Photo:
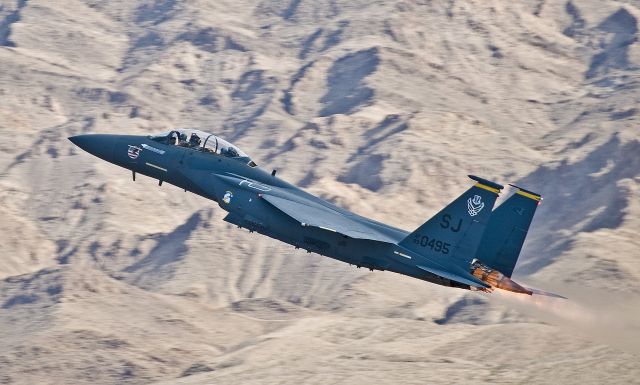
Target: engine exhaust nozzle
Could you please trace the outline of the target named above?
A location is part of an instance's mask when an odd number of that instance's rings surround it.
[[[522,294],[532,295],[533,291],[520,285],[500,272],[487,266],[476,260],[477,261],[472,262],[471,269],[471,273],[477,278],[488,284],[493,288],[496,288]]]

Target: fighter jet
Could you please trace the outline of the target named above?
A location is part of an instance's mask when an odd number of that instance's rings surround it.
[[[390,271],[448,287],[489,292],[500,289],[527,295],[548,293],[518,285],[511,277],[535,211],[542,198],[539,194],[518,187],[515,193],[493,211],[494,204],[504,186],[470,174],[474,184],[412,233],[361,216],[334,205],[297,187],[262,169],[244,151],[215,135],[192,129],[179,129],[157,135],[148,136],[89,134],[70,137],[70,141],[84,150],[104,160],[130,170],[134,181],[139,173],[158,180],[160,185],[165,182],[214,201],[228,213],[223,220],[239,227],[268,236],[299,248],[370,270]]]

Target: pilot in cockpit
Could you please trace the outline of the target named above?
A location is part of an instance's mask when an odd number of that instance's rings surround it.
[[[185,133],[179,132],[178,133],[178,139],[177,144],[178,146],[187,147],[188,145],[187,139],[187,135]]]
[[[235,148],[230,146],[226,148],[222,148],[221,153],[223,155],[227,157],[235,157],[239,156],[239,155]]]
[[[248,155],[243,152],[238,148],[230,143],[212,134],[196,130],[179,130],[175,129],[167,133],[163,133],[159,135],[150,136],[150,139],[159,143],[187,148],[204,153],[212,154],[242,160],[246,160],[248,166],[253,167],[257,166],[254,162],[249,159]]]
[[[189,146],[193,148],[196,148],[200,146],[201,142],[201,138],[194,132],[195,133],[192,133],[189,139]]]
[[[178,145],[179,143],[179,133],[176,131],[171,131],[168,137],[168,144],[173,145]]]

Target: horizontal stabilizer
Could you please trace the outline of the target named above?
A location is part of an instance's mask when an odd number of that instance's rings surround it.
[[[564,299],[568,299],[568,298],[561,295],[544,291],[537,289],[532,288],[528,288],[531,292],[532,290],[533,295],[541,296],[545,296],[550,297]]]
[[[466,277],[456,274],[456,273],[443,270],[437,268],[422,266],[424,265],[418,265],[417,267],[423,270],[447,279],[474,287],[479,288],[490,288],[491,286],[481,281],[475,277],[469,273]]]

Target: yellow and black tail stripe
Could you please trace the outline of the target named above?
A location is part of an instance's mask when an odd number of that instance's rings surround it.
[[[527,190],[513,184],[508,184],[511,186],[520,190],[516,193],[521,195],[534,200],[538,202],[540,202],[542,199],[541,195]]]
[[[539,195],[534,194],[523,190],[520,190],[516,193],[521,195],[534,200],[538,202],[542,200],[542,197]]]
[[[480,183],[476,183],[475,186],[476,187],[481,188],[487,190],[496,194],[500,194],[500,190],[496,188]]]
[[[473,175],[468,175],[468,177],[477,182],[474,186],[480,188],[487,190],[496,194],[499,194],[500,192],[504,187],[501,185],[483,178]]]

